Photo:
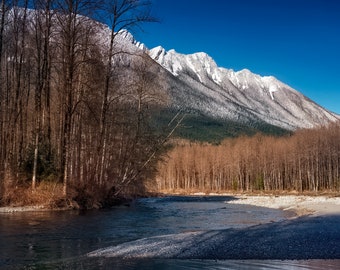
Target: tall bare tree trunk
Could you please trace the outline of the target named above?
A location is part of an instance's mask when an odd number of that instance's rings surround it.
[[[3,89],[4,85],[3,78],[3,41],[4,33],[5,19],[6,9],[5,0],[1,0],[1,8],[0,29],[0,143],[1,147],[0,152],[0,161],[1,159],[0,166],[0,201],[4,192],[4,177],[5,177],[4,173],[5,155],[6,147],[4,139],[4,132],[3,134],[4,126],[4,112],[3,100],[4,102]]]
[[[32,189],[36,187],[38,159],[40,139],[45,135],[42,131],[47,129],[47,136],[48,140],[47,147],[49,147],[49,158],[51,158],[50,133],[51,128],[50,125],[50,71],[50,49],[51,27],[51,0],[47,0],[44,2],[37,0],[34,2],[35,6],[35,18],[34,22],[35,28],[36,69],[35,90],[34,104],[35,112],[35,138],[32,180]],[[42,97],[45,93],[45,102],[42,102]],[[44,117],[47,117],[47,121],[45,121]]]

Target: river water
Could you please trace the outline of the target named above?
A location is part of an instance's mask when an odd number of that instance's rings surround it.
[[[226,203],[234,198],[223,196],[197,196],[193,197],[171,196],[173,197],[139,199],[129,206],[123,206],[107,210],[96,210],[84,212],[73,211],[51,212],[28,212],[0,214],[0,269],[162,269],[337,269],[340,265],[340,260],[279,261],[272,260],[260,261],[249,260],[237,261],[182,260],[160,259],[127,260],[104,258],[88,258],[86,254],[97,249],[112,246],[146,237],[203,230],[216,230],[230,228],[242,228],[261,223],[280,221],[288,217],[289,213],[278,210],[244,205],[230,204]]]

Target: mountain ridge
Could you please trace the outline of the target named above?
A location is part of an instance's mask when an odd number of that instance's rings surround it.
[[[218,67],[214,60],[207,54],[203,52],[195,53],[186,55],[177,53],[174,49],[167,51],[159,45],[158,47],[148,50],[149,56],[171,73],[175,77],[185,81],[193,88],[198,90],[197,82],[205,88],[205,94],[211,97],[214,96],[215,102],[208,104],[205,101],[205,107],[215,107],[218,102],[223,107],[215,108],[215,112],[208,112],[209,116],[215,116],[231,120],[240,120],[237,118],[243,118],[239,111],[240,107],[244,108],[247,115],[243,121],[260,119],[262,121],[290,130],[294,130],[300,128],[309,128],[340,120],[340,116],[323,108],[296,90],[272,76],[261,76],[253,73],[247,69],[236,71],[222,67]],[[190,103],[189,107],[198,109],[200,111],[207,112],[207,108],[200,108]]]
[[[143,43],[136,41],[132,34],[126,30],[122,30],[115,34],[115,52],[128,52],[125,56],[121,54],[117,54],[114,60],[128,66],[131,55],[146,54],[164,71],[153,74],[160,81],[165,81],[162,85],[162,91],[166,92],[170,98],[170,107],[196,113],[221,120],[234,121],[249,124],[256,122],[262,122],[289,130],[295,130],[301,128],[310,128],[340,120],[340,116],[320,106],[296,90],[272,76],[261,76],[253,73],[247,69],[236,71],[218,66],[212,57],[204,52],[200,52],[189,54],[180,54],[173,49],[166,51],[163,47],[159,46],[149,50]],[[108,26],[87,18],[86,23],[96,24],[97,38],[105,50],[109,45],[111,30]],[[29,16],[33,16],[35,10],[29,10]]]
[[[262,76],[253,73],[248,69],[237,71],[218,66],[212,57],[204,52],[200,52],[189,54],[181,54],[172,49],[168,51],[161,46],[149,49],[142,43],[135,40],[132,34],[126,30],[121,30],[115,38],[116,46],[129,53],[146,54],[163,70],[161,78],[159,74],[154,74],[157,79],[164,81],[163,85],[170,99],[170,108],[176,108],[183,111],[191,112],[220,120],[239,122],[243,124],[263,123],[292,131],[301,128],[311,128],[340,120],[340,115],[329,111],[291,87],[273,76]],[[110,30],[106,25],[101,32],[103,43],[107,43]]]

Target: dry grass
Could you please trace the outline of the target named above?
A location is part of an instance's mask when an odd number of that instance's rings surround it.
[[[53,208],[55,203],[62,198],[62,184],[53,182],[42,181],[36,189],[18,186],[7,188],[5,193],[3,197],[3,204],[7,206],[11,206],[15,207],[22,206],[40,206],[49,207]]]

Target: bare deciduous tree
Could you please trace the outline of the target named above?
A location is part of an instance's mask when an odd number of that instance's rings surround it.
[[[224,141],[218,146],[194,143],[180,144],[171,151],[169,161],[159,165],[158,184],[160,190],[190,190],[215,192],[233,190],[250,191],[257,190],[272,191],[295,190],[300,192],[305,191],[339,191],[340,181],[339,175],[340,143],[340,127],[339,122],[328,126],[311,130],[299,130],[293,136],[276,138],[260,135],[252,137],[242,137]]]

